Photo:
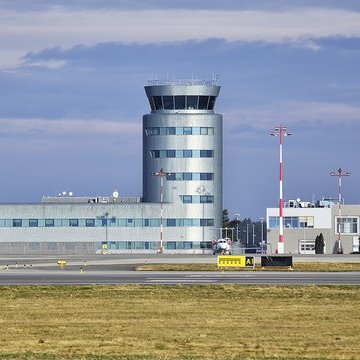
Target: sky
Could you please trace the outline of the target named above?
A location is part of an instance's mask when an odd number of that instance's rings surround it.
[[[224,208],[228,208],[230,219],[237,215],[255,220],[265,216],[266,207],[277,207],[279,194],[279,140],[269,135],[281,123],[293,134],[284,139],[283,152],[284,180],[284,201],[299,198],[304,201],[326,197],[338,198],[338,179],[329,175],[340,168],[352,173],[342,181],[342,194],[346,203],[360,204],[360,163],[358,157],[360,126],[360,6],[359,0],[216,0],[0,0],[0,179],[0,202],[38,202],[44,196],[52,196],[62,191],[72,191],[76,196],[110,195],[115,187],[122,196],[142,196],[142,116],[150,111],[144,88],[149,79],[212,79],[215,73],[222,88],[214,110],[223,115],[224,127]]]

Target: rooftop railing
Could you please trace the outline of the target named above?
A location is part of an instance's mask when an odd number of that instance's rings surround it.
[[[146,85],[150,86],[171,85],[191,86],[196,85],[205,85],[216,86],[218,78],[214,76],[214,78],[210,80],[190,79],[168,79],[148,80]]]

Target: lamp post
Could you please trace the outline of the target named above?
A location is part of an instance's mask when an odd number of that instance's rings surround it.
[[[103,217],[103,226],[105,222],[105,240],[106,244],[105,247],[107,251],[108,249],[108,220],[109,212],[106,212]],[[104,253],[106,253],[105,251]]]
[[[263,217],[259,217],[261,218],[259,219],[261,224],[261,250],[263,254],[264,251],[264,246],[263,231],[263,225],[264,219]]]
[[[288,129],[281,124],[277,128],[276,126],[273,133],[270,134],[273,136],[279,136],[280,154],[280,162],[279,185],[279,238],[277,251],[280,255],[284,253],[284,249],[283,226],[283,167],[282,140],[283,136],[287,136],[292,134],[286,131]]]
[[[331,177],[332,176],[337,176],[338,178],[338,199],[339,199],[337,224],[338,240],[338,246],[337,253],[339,254],[343,253],[342,247],[341,244],[341,233],[340,229],[341,219],[340,220],[341,214],[341,210],[342,194],[341,190],[342,184],[341,178],[345,176],[349,176],[352,174],[349,172],[345,172],[340,168],[335,172],[330,172]]]
[[[236,240],[239,244],[238,228],[240,219],[240,214],[235,214],[236,224]]]
[[[253,237],[252,242],[253,246],[255,247],[255,224],[254,223],[252,224],[253,232],[252,239]]]
[[[163,178],[170,174],[168,173],[167,173],[161,168],[159,171],[159,172],[152,173],[152,175],[160,178],[160,244],[159,253],[163,253]]]
[[[200,194],[200,203],[202,203],[202,217],[204,223],[205,213],[205,201],[204,197],[202,200],[201,196],[207,195],[206,189],[205,186],[199,186],[196,191],[196,192]],[[205,237],[205,233],[204,235],[205,229],[205,227],[203,223],[202,230],[202,239],[203,245],[204,245]],[[203,247],[204,250],[204,246]]]
[[[250,246],[249,245],[249,223],[247,223],[246,226],[246,247]]]

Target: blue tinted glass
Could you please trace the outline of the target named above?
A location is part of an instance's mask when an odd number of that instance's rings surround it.
[[[48,227],[53,227],[54,225],[54,219],[45,219],[45,226]]]
[[[187,158],[191,158],[192,156],[192,150],[183,150],[183,157]]]
[[[200,135],[200,128],[198,127],[193,127],[192,130],[192,134],[195,135]]]
[[[190,195],[183,195],[183,203],[192,203],[192,196]]]
[[[186,180],[192,180],[192,173],[183,173],[183,179]]]
[[[72,227],[78,227],[78,219],[69,219],[69,226]]]
[[[176,226],[176,219],[167,219],[167,226]]]
[[[184,225],[185,227],[192,226],[192,219],[184,219]]]
[[[214,226],[214,219],[207,219],[207,226]]]
[[[166,248],[170,250],[175,250],[176,248],[176,242],[172,241],[168,241],[167,243],[166,241]]]
[[[86,221],[85,226],[88,227],[94,227],[95,225],[95,219],[86,219]]]
[[[269,228],[278,228],[279,226],[279,218],[275,216],[270,216],[269,219]]]
[[[190,127],[184,127],[183,130],[183,134],[186,135],[191,135],[192,133],[192,128]]]
[[[38,227],[38,219],[29,219],[29,227]]]
[[[22,227],[22,220],[20,219],[13,219],[13,227]]]
[[[208,133],[208,128],[206,127],[201,127],[200,131],[202,135],[207,135]]]
[[[168,158],[174,158],[175,156],[175,150],[167,150],[167,153],[166,154]]]

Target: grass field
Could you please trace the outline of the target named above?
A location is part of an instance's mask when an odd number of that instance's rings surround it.
[[[149,359],[218,359],[360,359],[360,287],[336,286],[269,286],[200,285],[196,286],[26,286],[0,287],[0,359],[130,359],[134,360]]]

